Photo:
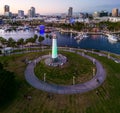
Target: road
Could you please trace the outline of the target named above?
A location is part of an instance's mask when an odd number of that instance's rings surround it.
[[[94,60],[92,59],[95,59],[94,62],[96,66],[97,70],[96,75],[90,80],[84,83],[72,85],[68,85],[64,86],[65,85],[60,85],[48,83],[38,79],[35,74],[34,71],[35,66],[35,62],[37,63],[44,58],[50,57],[48,56],[50,55],[45,55],[36,59],[32,62],[29,64],[28,65],[25,71],[25,78],[27,82],[35,88],[37,88],[37,89],[52,93],[61,94],[69,94],[84,93],[94,89],[100,86],[104,81],[106,77],[106,72],[102,65],[99,61],[92,57],[84,54],[80,52],[75,53],[81,55],[84,57],[92,61]],[[64,51],[75,52],[74,50],[73,50],[66,50]]]

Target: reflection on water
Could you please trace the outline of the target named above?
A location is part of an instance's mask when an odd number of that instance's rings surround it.
[[[31,31],[10,31],[12,32],[6,31],[8,32],[4,32],[0,33],[0,36],[4,38],[9,39],[10,37],[17,41],[17,40],[21,38],[26,39],[34,36],[35,33]]]
[[[108,40],[105,36],[101,35],[88,35],[90,36],[81,40],[76,40],[73,38],[77,35],[70,33],[71,34],[67,33],[61,33],[57,32],[57,40],[58,46],[62,46],[73,47],[79,48],[94,49],[108,51],[115,53],[116,53],[120,54],[120,42],[114,43],[110,41],[108,41]],[[0,33],[0,37],[1,36],[7,39],[11,37],[16,40],[20,39],[21,38],[27,39],[28,38],[32,37],[37,33],[35,33],[32,31],[19,31],[17,32],[13,31],[15,32]],[[52,44],[52,40],[49,38],[45,38],[45,39],[42,43],[47,45],[51,45]],[[39,35],[38,33],[37,35]]]

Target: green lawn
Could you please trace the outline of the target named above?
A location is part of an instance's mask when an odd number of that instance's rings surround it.
[[[46,92],[42,91],[36,89],[31,87],[25,80],[24,76],[24,72],[26,65],[23,61],[26,57],[31,60],[32,59],[36,58],[42,54],[44,53],[29,53],[27,54],[17,55],[2,57],[0,57],[0,62],[2,62],[5,64],[6,68],[16,73],[16,77],[17,79],[20,83],[21,84],[18,90],[18,92],[15,98],[9,105],[4,107],[5,108],[0,108],[0,113],[119,113],[120,111],[120,84],[119,86],[120,80],[120,64],[118,64],[104,57],[102,57],[95,55],[91,55],[93,56],[99,60],[103,64],[106,69],[107,73],[107,78],[101,87],[93,91],[91,91],[87,93],[82,94],[66,95],[50,94]],[[23,95],[31,96],[32,98],[33,99],[29,100]],[[69,52],[64,54],[69,56]],[[47,52],[43,54],[47,54],[50,52]],[[98,94],[96,94],[96,91],[98,91]],[[71,56],[74,57],[74,56],[75,55]]]
[[[93,65],[91,61],[81,56],[74,53],[62,52],[62,54],[68,58],[68,61],[64,66],[60,67],[54,67],[46,66],[43,59],[43,61],[42,61],[38,64],[37,65],[35,69],[35,73],[38,77],[39,79],[43,80],[44,73],[46,73],[46,80],[47,82],[51,82],[53,83],[65,85],[67,84],[69,84],[67,85],[72,84],[73,78],[74,75],[76,80],[76,83],[81,83],[87,81],[91,79],[93,74],[92,71],[94,67],[95,69],[95,65]]]

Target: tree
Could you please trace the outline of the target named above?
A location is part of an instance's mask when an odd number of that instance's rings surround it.
[[[12,38],[9,38],[8,41],[8,46],[13,47],[17,46],[16,45],[16,41]]]
[[[22,38],[21,38],[17,41],[17,45],[22,45],[22,47],[24,43],[24,39]]]
[[[4,69],[2,64],[0,62],[0,107],[10,101],[15,95],[18,88],[18,85],[15,78],[15,74],[12,72],[10,72]]]
[[[50,35],[46,34],[47,43],[48,45],[48,40],[49,36]]]
[[[38,35],[35,34],[34,37],[35,41],[38,37]]]
[[[0,42],[3,44],[7,43],[7,40],[5,38],[1,37],[0,38]]]
[[[44,39],[44,37],[40,36],[39,37],[38,41],[40,42],[40,46],[41,44],[41,43]]]

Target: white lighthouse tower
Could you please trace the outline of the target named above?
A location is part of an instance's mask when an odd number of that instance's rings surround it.
[[[52,43],[52,58],[53,62],[56,62],[58,59],[57,46],[57,41],[56,34],[53,34]]]
[[[58,54],[57,41],[57,39],[56,34],[51,35],[53,36],[52,39],[52,55],[50,55],[50,57],[45,59],[45,64],[49,66],[57,67],[61,67],[62,66],[67,62],[67,58],[61,54]]]

